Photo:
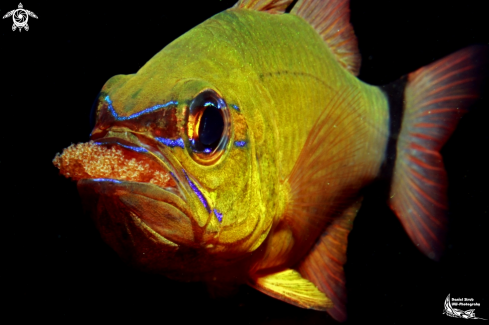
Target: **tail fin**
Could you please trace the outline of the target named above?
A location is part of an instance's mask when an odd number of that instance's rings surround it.
[[[439,151],[454,130],[460,118],[477,98],[481,87],[489,55],[489,48],[485,46],[472,46],[454,53],[440,60],[409,74],[404,96],[405,102],[403,119],[397,145],[397,154],[393,174],[389,204],[400,220],[409,236],[416,246],[430,258],[438,260],[443,252],[446,231],[447,197],[447,178],[442,159]]]

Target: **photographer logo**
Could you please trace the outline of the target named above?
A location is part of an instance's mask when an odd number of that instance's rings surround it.
[[[473,319],[484,319],[475,316],[475,309],[463,310],[458,309],[451,306],[466,306],[470,307],[475,306],[480,307],[480,303],[474,302],[474,298],[450,298],[450,293],[445,300],[443,314],[452,317],[456,318]]]
[[[37,19],[39,17],[32,12],[28,10],[23,9],[23,5],[19,2],[18,9],[12,10],[3,16],[3,19],[7,18],[11,16],[13,20],[12,31],[19,30],[19,32],[24,28],[27,32],[29,29],[29,27],[27,23],[28,21],[29,16]]]

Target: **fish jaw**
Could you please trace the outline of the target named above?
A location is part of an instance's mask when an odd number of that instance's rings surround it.
[[[77,181],[78,189],[83,201],[84,208],[89,211],[105,241],[111,246],[125,259],[131,263],[160,273],[185,264],[170,262],[182,255],[182,251],[194,249],[198,246],[196,236],[203,230],[193,222],[192,214],[185,199],[185,192],[179,185],[182,172],[175,171],[171,165],[162,163],[153,157],[145,147],[113,137],[71,146],[53,161],[63,175]]]
[[[181,210],[186,211],[185,202],[175,194],[159,188],[154,184],[106,179],[81,179],[76,183],[85,209],[90,213],[103,239],[128,263],[144,271],[169,275],[185,271],[188,267],[188,254],[194,254],[196,247],[194,232],[195,228],[190,218]]]
[[[154,184],[106,179],[82,179],[77,182],[77,187],[84,207],[90,214],[104,241],[115,250],[125,262],[145,272],[161,274],[176,280],[189,281],[208,281],[216,278],[235,279],[239,273],[244,279],[245,270],[249,268],[250,258],[246,259],[242,256],[238,259],[222,259],[219,254],[215,254],[207,248],[204,230],[190,216],[189,208],[185,201],[173,193],[160,189]],[[236,272],[231,275],[224,271],[232,263]]]

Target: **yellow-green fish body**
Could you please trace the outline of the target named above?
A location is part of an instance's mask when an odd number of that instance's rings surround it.
[[[348,1],[298,1],[290,13],[283,12],[290,1],[264,1],[240,1],[236,6],[209,19],[168,45],[134,75],[114,76],[103,88],[96,108],[97,122],[90,137],[95,143],[56,158],[56,164],[66,176],[79,180],[78,187],[105,240],[125,259],[143,269],[183,280],[204,281],[215,287],[245,283],[282,300],[304,307],[326,310],[337,320],[346,319],[343,265],[346,260],[347,237],[361,202],[361,189],[378,177],[382,167],[392,162],[390,202],[412,239],[432,258],[437,258],[444,226],[443,218],[439,217],[445,188],[443,165],[440,173],[436,154],[456,124],[452,115],[455,105],[463,107],[473,95],[473,83],[467,84],[464,73],[474,73],[474,68],[462,70],[456,80],[448,73],[483,51],[475,49],[458,52],[440,64],[421,69],[396,85],[406,86],[403,121],[392,115],[393,97],[380,88],[366,84],[355,77],[360,66],[355,36],[348,24]],[[129,172],[140,175],[153,165],[172,181],[145,181],[143,176],[128,177]],[[115,148],[120,151],[102,151],[95,162],[93,151],[96,146]],[[121,161],[106,174],[104,159],[116,159]],[[440,197],[424,186],[433,186]],[[446,95],[450,85],[455,96]],[[444,126],[450,132],[439,135]],[[143,167],[137,166],[137,161],[148,163]],[[75,169],[84,171],[75,178]]]

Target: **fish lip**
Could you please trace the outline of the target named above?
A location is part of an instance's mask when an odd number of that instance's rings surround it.
[[[96,184],[111,183],[119,184],[122,186],[128,187],[132,184],[137,184],[140,186],[147,186],[151,188],[154,193],[159,194],[158,190],[168,193],[177,197],[185,202],[185,201],[177,187],[162,187],[155,184],[144,182],[138,182],[134,181],[122,180],[110,178],[84,178],[77,181],[77,184],[84,186],[92,184]],[[136,190],[134,193],[137,194],[147,196],[147,195]],[[155,196],[158,197],[158,195]]]
[[[164,155],[152,147],[140,142],[136,143],[116,137],[104,137],[92,140],[96,145],[109,146],[116,146],[126,150],[133,151],[157,163],[161,168],[161,170],[168,173],[175,184],[175,186],[163,187],[156,184],[141,182],[129,181],[121,179],[101,178],[92,179],[98,181],[107,180],[111,180],[114,182],[120,183],[128,182],[144,184],[150,184],[163,190],[168,191],[176,195],[182,200],[186,201],[185,192],[181,187],[181,180],[177,171],[178,169],[173,166],[169,160],[164,157]],[[163,160],[166,164],[161,163]]]
[[[124,191],[128,188],[130,193],[141,195],[151,199],[168,203],[174,209],[180,211],[174,215],[181,215],[177,218],[182,218],[181,213],[188,218],[181,219],[175,226],[180,229],[186,229],[181,230],[182,234],[195,234],[197,224],[200,232],[208,224],[212,214],[210,212],[196,222],[196,214],[193,210],[193,206],[190,201],[193,197],[193,192],[191,188],[189,177],[184,168],[180,164],[178,160],[173,157],[172,149],[160,146],[154,139],[140,135],[130,139],[131,141],[117,137],[110,136],[93,140],[96,145],[110,146],[114,145],[124,150],[129,150],[136,151],[137,156],[142,155],[154,161],[164,172],[168,172],[171,178],[175,182],[169,187],[163,187],[153,183],[109,178],[88,178],[80,179],[78,185],[79,188],[89,184],[101,189],[101,194],[105,193],[104,186],[108,190],[118,188]],[[168,230],[162,229],[157,230],[153,225],[152,220],[148,219],[149,223],[145,220],[146,216],[137,214],[139,218],[144,221],[147,226],[174,243],[186,247],[197,247],[195,238],[191,239],[180,236],[175,232],[168,231],[168,237],[165,235]],[[124,190],[121,186],[126,187]]]
[[[169,195],[177,197],[183,201],[182,197],[173,191],[169,190],[168,188],[164,188],[152,183],[140,182],[126,180],[122,180],[109,178],[84,178],[77,181],[77,186],[87,186],[98,184],[103,185],[109,185],[109,183],[118,184],[117,186],[119,186],[127,188],[131,188],[134,194],[146,196],[157,199],[161,197]],[[151,191],[154,195],[149,196],[146,191],[137,190],[141,188]],[[136,187],[130,185],[138,185]]]

